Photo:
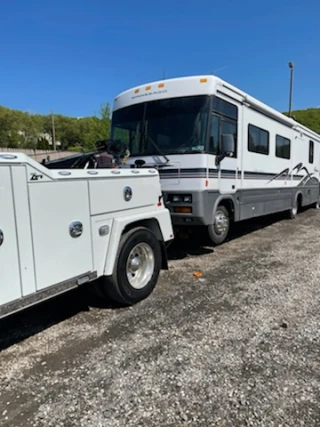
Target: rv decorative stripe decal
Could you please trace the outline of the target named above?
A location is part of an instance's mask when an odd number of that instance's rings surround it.
[[[207,177],[207,168],[185,168],[183,169],[173,169],[159,170],[159,172],[161,179],[173,179],[182,178],[186,179],[201,178],[218,178],[219,174],[219,169],[209,169]],[[264,180],[268,179],[270,182],[274,180],[281,180],[290,179],[292,173],[296,168],[298,172],[301,170],[306,170],[308,175],[293,174],[292,176],[295,181],[299,181],[303,178],[310,175],[306,168],[301,168],[295,167],[290,174],[288,169],[285,170],[278,174],[273,173],[269,173],[249,171],[244,171],[244,179],[251,180]],[[221,170],[221,178],[226,179],[234,179],[237,172],[240,179],[242,171],[238,171],[223,169],[225,170]]]

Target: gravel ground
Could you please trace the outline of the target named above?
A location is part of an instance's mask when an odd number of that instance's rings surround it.
[[[240,224],[227,243],[215,249],[190,243],[175,243],[170,249],[170,271],[163,272],[154,293],[146,300],[130,308],[99,307],[92,302],[88,306],[88,295],[81,289],[0,322],[0,425],[4,427],[55,426],[100,427],[111,426],[200,426],[311,427],[320,425],[320,212],[311,209],[302,213],[294,221],[275,216]],[[204,274],[200,279],[193,276],[195,270]]]

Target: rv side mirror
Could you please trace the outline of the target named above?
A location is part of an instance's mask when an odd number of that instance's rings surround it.
[[[221,140],[221,154],[216,156],[216,160],[215,161],[217,167],[225,157],[231,157],[235,152],[235,142],[233,134],[223,134]]]
[[[221,146],[222,150],[222,154],[229,156],[235,152],[235,143],[234,136],[231,134],[223,134],[221,143],[222,142]]]

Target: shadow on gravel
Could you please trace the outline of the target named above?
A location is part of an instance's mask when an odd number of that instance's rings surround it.
[[[189,236],[181,237],[178,235],[172,244],[168,248],[168,259],[171,260],[183,259],[189,256],[199,256],[208,254],[214,252],[214,246],[208,237],[207,232],[205,227],[197,227],[187,235]],[[256,231],[260,230],[287,219],[284,213],[275,214],[254,218],[236,223],[233,226],[229,236],[226,242],[234,240]]]
[[[5,349],[10,347],[36,334],[70,318],[82,312],[88,312],[90,308],[113,309],[118,309],[123,307],[113,302],[99,298],[89,291],[84,284],[83,287],[72,290],[46,301],[38,303],[38,304],[0,320],[0,352]]]
[[[0,351],[20,342],[40,332],[73,316],[80,312],[89,310],[87,299],[81,289],[75,289],[29,308],[0,320]]]

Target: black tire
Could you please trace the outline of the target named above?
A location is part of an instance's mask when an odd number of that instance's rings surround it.
[[[103,278],[101,283],[102,291],[111,299],[123,305],[127,306],[132,305],[148,297],[152,292],[158,280],[162,263],[162,256],[160,243],[151,231],[143,227],[132,229],[121,237],[120,243],[113,274],[112,276]],[[150,264],[150,271],[146,276],[151,276],[147,281],[143,287],[138,289],[131,284],[127,276],[127,264],[130,252],[138,245],[148,251],[149,255],[153,257],[153,263],[149,260],[145,262]]]
[[[229,233],[230,229],[230,216],[228,211],[225,206],[218,206],[218,207],[215,214],[215,220],[217,216],[220,212],[224,217],[226,221],[227,221],[225,230],[221,232],[218,231],[216,225],[215,227],[215,222],[212,224],[208,225],[208,232],[210,239],[215,245],[219,245],[225,241]]]
[[[294,204],[290,210],[288,211],[288,215],[290,219],[295,219],[298,213],[298,198],[296,198]]]

